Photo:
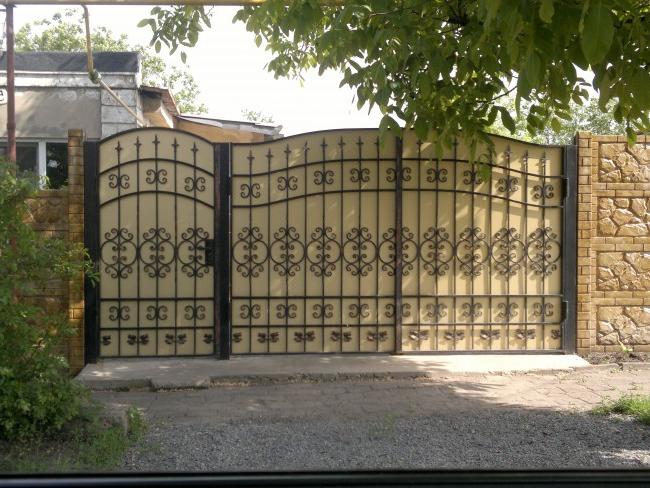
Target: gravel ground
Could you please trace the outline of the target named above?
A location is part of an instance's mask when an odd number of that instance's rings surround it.
[[[650,370],[630,370],[593,367],[578,372],[549,375],[484,375],[443,377],[435,381],[369,381],[228,386],[192,391],[142,392],[97,392],[96,397],[105,402],[137,405],[143,411],[151,426],[146,438],[128,453],[121,470],[132,471],[339,470],[343,469],[438,468],[629,468],[650,467],[650,427],[622,416],[595,416],[588,412],[601,401],[627,394],[650,394]]]
[[[196,471],[398,469],[475,468],[518,469],[625,467],[630,468],[650,467],[650,429],[630,419],[598,417],[583,413],[568,414],[543,412],[494,411],[486,411],[479,417],[448,415],[420,417],[398,417],[384,416],[381,420],[329,421],[294,422],[278,421],[262,424],[256,422],[217,424],[155,426],[141,445],[129,453],[122,468],[128,471]]]

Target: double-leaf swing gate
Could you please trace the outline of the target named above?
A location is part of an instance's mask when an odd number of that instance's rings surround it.
[[[506,352],[575,350],[576,191],[575,147],[542,146],[494,137],[496,153],[487,177],[469,160],[467,149],[458,143],[438,158],[432,144],[418,141],[413,133],[380,141],[376,130],[338,130],[310,133],[262,143],[216,144],[178,130],[141,129],[124,132],[86,146],[86,241],[92,257],[99,265],[100,283],[86,288],[86,348],[89,362],[99,357],[213,355],[225,358],[231,354],[480,351]]]

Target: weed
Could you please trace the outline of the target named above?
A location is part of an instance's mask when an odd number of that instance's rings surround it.
[[[614,401],[605,401],[599,406],[592,410],[593,414],[605,415],[615,413],[633,416],[638,420],[645,424],[650,425],[650,395],[626,395]]]

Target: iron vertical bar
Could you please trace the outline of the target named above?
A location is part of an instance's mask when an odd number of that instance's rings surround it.
[[[214,149],[214,163],[215,187],[216,193],[214,202],[215,206],[214,221],[214,234],[216,246],[214,269],[215,314],[215,338],[219,341],[218,352],[219,359],[225,360],[230,358],[231,344],[230,322],[229,318],[230,306],[229,290],[230,276],[230,255],[229,248],[230,236],[229,213],[230,174],[231,148],[230,144],[215,144]],[[220,268],[217,274],[217,264]]]
[[[403,146],[403,140],[399,137],[395,137],[395,161],[396,165],[395,192],[395,251],[394,255],[395,263],[395,283],[394,287],[395,307],[395,354],[401,354],[402,350],[402,271],[403,267],[402,256],[402,223],[403,219],[402,210],[402,198]]]
[[[100,267],[99,234],[98,170],[99,154],[99,144],[95,142],[85,142],[84,148],[84,244],[88,251],[89,257],[96,266]],[[85,344],[84,353],[86,363],[95,363],[99,356],[100,333],[98,311],[99,313],[100,283],[93,283],[87,275],[84,281],[84,315],[85,329],[84,340]]]
[[[563,217],[563,229],[562,247],[563,251],[562,266],[562,292],[567,304],[563,318],[561,330],[562,346],[565,353],[574,353],[576,349],[576,301],[577,279],[577,168],[577,145],[566,145],[563,152],[563,169],[567,183],[565,187]]]

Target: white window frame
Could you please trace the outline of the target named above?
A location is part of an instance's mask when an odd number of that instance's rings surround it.
[[[47,152],[46,143],[67,143],[67,139],[55,138],[17,138],[16,143],[38,143],[37,156],[37,160],[38,174],[41,188],[44,188],[44,178],[47,174]],[[7,144],[7,138],[2,138],[2,143]]]

